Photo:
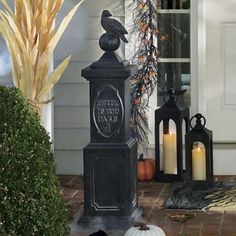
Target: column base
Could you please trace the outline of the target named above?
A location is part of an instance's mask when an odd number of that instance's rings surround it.
[[[143,208],[141,207],[137,207],[133,213],[129,216],[82,216],[78,221],[78,225],[84,228],[94,229],[99,230],[99,229],[103,230],[107,230],[116,229],[126,230],[134,225],[135,222],[139,222],[140,221],[143,214]]]

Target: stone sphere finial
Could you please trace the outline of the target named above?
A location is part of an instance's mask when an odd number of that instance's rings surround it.
[[[104,33],[100,38],[99,41],[99,45],[102,50],[107,51],[114,51],[118,49],[120,45],[120,39],[116,36],[108,33]]]

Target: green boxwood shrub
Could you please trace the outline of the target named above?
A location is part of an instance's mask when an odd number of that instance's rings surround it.
[[[38,117],[27,100],[23,97],[18,89],[0,86],[0,236],[8,235],[27,236],[35,235],[44,236],[53,236],[68,235],[68,220],[66,208],[63,200],[60,194],[60,188],[55,171],[54,156],[51,147],[50,139],[44,128],[40,124]]]

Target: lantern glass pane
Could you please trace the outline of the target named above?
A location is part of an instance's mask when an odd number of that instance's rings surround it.
[[[159,166],[160,164],[160,170],[163,171],[163,136],[164,130],[163,125],[163,121],[161,121],[159,127],[159,132],[160,130],[159,135],[159,137],[160,143],[159,143],[160,157],[159,156],[160,161]]]
[[[176,127],[175,123],[173,120],[169,120],[168,127],[168,131],[164,126],[164,130],[169,132],[165,132],[163,135],[163,168],[164,174],[177,174],[177,144]]]
[[[185,119],[183,119],[182,124],[182,142],[184,147],[185,145],[185,134],[186,134],[188,130],[187,129],[187,124]],[[183,168],[183,170],[186,170],[186,162],[185,164],[186,160],[185,153],[185,148],[183,148],[182,151]]]
[[[171,134],[175,134],[176,136],[177,132],[176,125],[174,121],[171,119],[169,121],[169,132],[167,133]]]
[[[206,153],[205,146],[203,143],[196,141],[198,142],[194,142],[192,146],[192,179],[196,181],[201,180],[199,181],[206,180]]]

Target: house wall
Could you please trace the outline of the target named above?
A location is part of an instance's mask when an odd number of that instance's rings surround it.
[[[54,65],[56,65],[69,54],[72,54],[72,60],[67,70],[57,85],[54,90],[54,142],[57,170],[59,174],[83,174],[83,155],[82,150],[89,142],[90,135],[89,114],[89,106],[88,83],[81,76],[81,70],[95,61],[99,59],[103,52],[98,45],[98,38],[103,32],[100,23],[100,16],[103,9],[109,9],[117,19],[124,23],[125,19],[127,29],[132,30],[132,24],[131,20],[132,14],[128,7],[132,0],[104,0],[100,1],[92,0],[86,0],[76,14],[65,32],[56,49],[54,55]],[[205,48],[202,44],[197,47],[198,43],[205,38],[202,33],[200,34],[195,34],[192,41],[193,49],[200,51],[193,51],[192,55],[199,55],[195,58],[192,58],[192,85],[192,99],[195,108],[191,108],[193,114],[198,111],[205,113],[205,97],[202,91],[204,91],[204,58]],[[214,169],[215,174],[235,174],[235,144],[227,145],[219,144],[221,145],[214,145]],[[8,86],[12,86],[11,72],[6,69],[6,64],[2,57],[4,48],[3,41],[0,41],[0,84]],[[154,110],[156,109],[156,94],[154,93],[151,99],[149,114],[149,119],[150,129],[154,131]],[[199,12],[194,10],[193,14],[192,27],[196,27],[195,32],[203,27],[205,23],[199,20],[199,14],[204,13],[199,8]],[[58,23],[62,18],[75,4],[75,0],[66,0],[58,17]],[[126,47],[126,59],[131,59],[135,46],[132,40],[133,35],[130,35],[130,42]],[[150,143],[149,156],[154,158],[154,132],[150,136]],[[192,0],[191,4],[196,10],[205,0],[198,1]],[[124,44],[118,52],[124,59]]]
[[[70,65],[61,79],[55,87],[54,92],[54,143],[57,171],[58,174],[83,174],[83,148],[89,143],[90,139],[89,108],[89,85],[87,81],[81,77],[81,70],[100,58],[103,52],[99,47],[98,39],[104,32],[100,24],[100,18],[102,10],[106,9],[110,10],[114,17],[124,23],[124,0],[105,0],[101,1],[91,0],[85,0],[64,33],[54,53],[54,65],[56,65],[64,59],[69,54],[73,55]],[[70,0],[66,0],[58,17],[58,23],[62,18],[74,5],[76,1]],[[124,47],[123,44],[118,52],[120,56],[124,57]]]

